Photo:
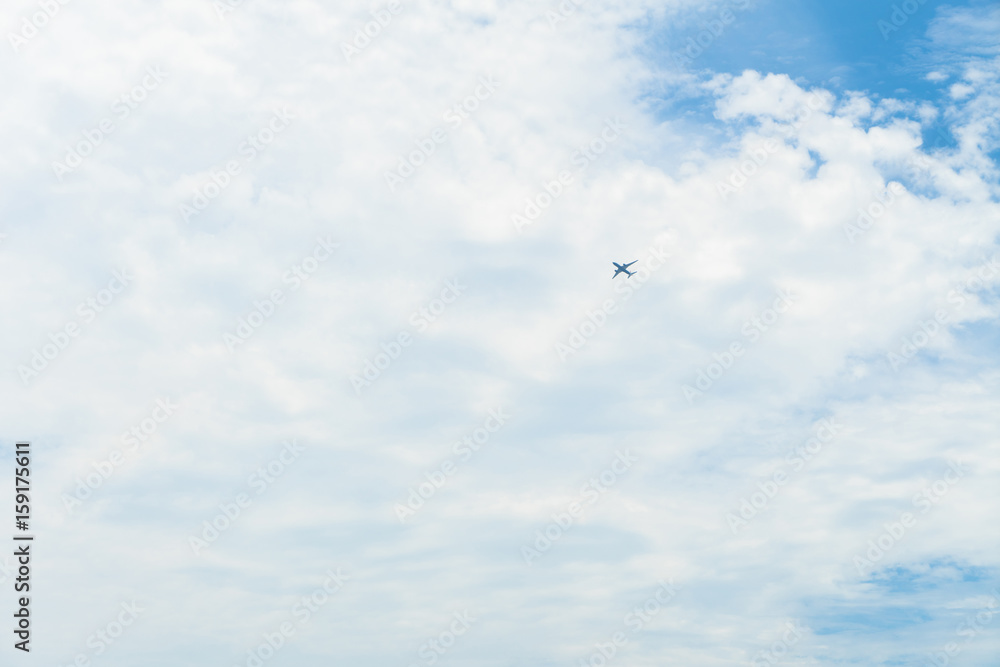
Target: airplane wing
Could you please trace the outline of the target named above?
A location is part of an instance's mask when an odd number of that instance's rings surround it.
[[[634,260],[634,261],[627,264],[625,264],[623,268],[626,268],[637,262],[637,260]]]

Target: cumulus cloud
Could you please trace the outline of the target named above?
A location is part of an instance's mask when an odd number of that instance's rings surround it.
[[[984,608],[997,568],[987,524],[995,514],[996,287],[998,283],[997,62],[981,27],[996,18],[986,10],[940,9],[926,40],[941,58],[925,78],[943,91],[938,99],[886,98],[864,90],[833,92],[784,72],[665,71],[649,59],[643,38],[665,22],[697,22],[720,8],[698,3],[315,3],[220,2],[151,7],[67,3],[0,63],[14,96],[3,108],[2,296],[9,319],[1,338],[6,441],[33,440],[34,528],[39,536],[36,659],[66,665],[80,655],[109,664],[250,664],[283,636],[273,663],[430,664],[576,664],[610,641],[629,664],[745,665],[784,641],[788,664],[912,661],[953,641],[956,616]],[[144,611],[100,656],[90,639],[134,600]],[[16,35],[39,7],[25,1],[6,10],[4,24]],[[612,261],[634,261],[640,274],[611,281]],[[985,656],[997,645],[987,632],[962,651]],[[936,123],[954,143],[929,147],[925,134]],[[692,101],[699,112],[667,111],[672,95]],[[668,603],[654,597],[665,580],[678,587]]]

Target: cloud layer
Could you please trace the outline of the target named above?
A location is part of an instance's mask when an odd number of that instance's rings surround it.
[[[997,370],[996,341],[1000,58],[988,38],[998,12],[988,7],[939,8],[921,44],[927,55],[915,76],[936,88],[931,98],[832,88],[780,71],[718,71],[656,51],[664,30],[679,44],[728,10],[735,21],[758,8],[732,3],[346,3],[223,1],[153,5],[68,2],[26,37],[39,4],[16,2],[3,17],[15,39],[0,66],[12,94],[3,108],[1,297],[9,317],[0,339],[5,442],[32,439],[37,547],[33,662],[64,665],[82,656],[96,664],[493,665],[620,664],[919,664],[955,641],[964,664],[985,664],[998,648],[992,613],[997,578]],[[640,273],[610,281],[612,261],[634,261]],[[133,604],[141,610],[117,638],[114,623]],[[703,48],[730,49],[724,31]]]

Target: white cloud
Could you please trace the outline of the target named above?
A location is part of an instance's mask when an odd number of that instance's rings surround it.
[[[9,320],[0,339],[8,439],[33,437],[40,588],[32,602],[57,643],[38,642],[37,659],[68,664],[122,601],[139,600],[150,609],[103,659],[107,665],[145,664],[151,655],[237,664],[339,565],[353,578],[275,657],[301,664],[419,662],[418,648],[465,608],[482,617],[446,658],[462,665],[572,663],[584,657],[667,577],[684,589],[622,652],[630,664],[748,662],[795,618],[809,628],[794,650],[821,663],[909,650],[886,636],[832,644],[824,633],[843,609],[878,608],[892,598],[856,573],[852,560],[902,511],[918,512],[919,523],[879,563],[924,575],[935,561],[995,569],[986,523],[995,513],[995,356],[977,341],[995,326],[997,274],[969,282],[993,255],[999,227],[995,61],[980,53],[939,82],[955,76],[946,106],[816,90],[780,73],[697,74],[676,85],[709,109],[704,118],[656,117],[646,96],[661,75],[633,52],[645,21],[666,20],[693,3],[585,3],[550,28],[545,4],[408,2],[349,64],[340,47],[372,18],[367,5],[244,1],[221,21],[207,2],[161,8],[72,3],[1,68],[16,94],[3,108],[1,173],[7,183],[0,291]],[[517,550],[624,447],[634,448],[640,462],[530,569]],[[513,419],[403,528],[392,507],[498,404],[509,408]],[[835,417],[846,429],[734,537],[725,516],[809,436],[821,417]],[[186,543],[292,437],[309,447],[200,558]],[[181,408],[70,516],[60,500],[165,395]],[[154,64],[170,76],[61,183],[50,168]],[[136,280],[25,388],[17,372],[123,266]],[[393,193],[383,177],[489,74],[501,83]],[[186,223],[177,210],[231,158],[243,168],[205,210]],[[610,298],[620,306],[575,355],[562,362],[555,347]],[[563,170],[573,180],[522,234],[510,219]],[[222,338],[277,288],[285,301],[232,353]],[[924,515],[911,500],[959,457],[969,473]],[[359,398],[349,380],[402,332],[413,337]],[[888,358],[942,308],[949,323],[895,373]],[[336,253],[295,289],[285,273],[308,256],[320,235],[341,243]],[[295,120],[250,161],[239,149],[283,105]],[[611,261],[643,260],[661,245],[672,255],[661,269],[610,282]],[[682,392],[736,342],[746,350],[690,404]],[[411,321],[454,277],[468,288],[424,329]],[[957,145],[928,151],[921,134],[933,122],[945,123]],[[625,123],[621,135],[585,160],[579,157],[614,117]],[[930,33],[943,41],[974,22],[948,10]],[[779,289],[795,295],[788,312],[767,322]],[[936,628],[914,639],[931,650],[948,639]],[[34,5],[21,3],[4,22],[13,27]],[[963,587],[946,600],[980,600]],[[873,221],[854,236],[862,210]]]

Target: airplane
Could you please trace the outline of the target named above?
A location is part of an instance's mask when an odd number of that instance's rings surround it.
[[[627,268],[638,261],[634,259],[634,261],[623,265],[616,262],[612,262],[617,269],[612,277],[614,279],[618,274],[623,272],[627,274],[628,278],[636,272],[629,272]]]

